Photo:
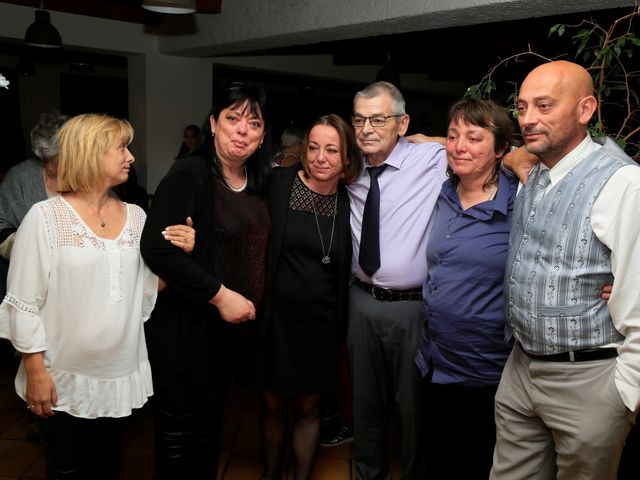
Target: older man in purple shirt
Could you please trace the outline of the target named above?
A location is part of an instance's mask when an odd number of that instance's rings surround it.
[[[427,272],[426,247],[429,231],[429,221],[442,184],[446,177],[446,153],[442,144],[434,143],[411,144],[403,138],[409,123],[403,96],[395,86],[386,82],[375,82],[356,94],[352,119],[358,144],[365,156],[365,167],[359,179],[348,186],[351,210],[354,284],[350,291],[348,346],[353,379],[354,395],[353,401],[356,472],[356,479],[391,479],[387,459],[387,433],[389,409],[395,402],[401,418],[403,479],[413,476],[419,410],[418,405],[420,378],[414,363],[422,324],[422,302],[421,289]],[[379,252],[379,258],[372,263],[361,255],[361,242],[372,221],[363,229],[365,204],[370,191],[379,190],[379,236],[373,248],[367,245],[366,252]],[[369,167],[387,165],[375,173]],[[377,181],[378,188],[370,186]]]

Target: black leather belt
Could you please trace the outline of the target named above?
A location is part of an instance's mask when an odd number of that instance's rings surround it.
[[[614,358],[618,356],[617,348],[599,348],[576,350],[572,351],[546,355],[537,355],[526,352],[523,347],[519,344],[523,351],[530,357],[536,360],[554,362],[579,362],[599,360]]]
[[[422,300],[422,290],[418,288],[406,290],[397,290],[381,288],[364,282],[356,278],[354,283],[360,288],[371,295],[375,299],[379,301],[415,301]]]

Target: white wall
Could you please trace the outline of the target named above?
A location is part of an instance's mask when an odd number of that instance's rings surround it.
[[[125,22],[118,22],[51,11],[51,20],[62,36],[64,47],[71,49],[89,49],[106,53],[128,56],[129,100],[130,120],[136,130],[132,147],[140,182],[151,194],[170,165],[180,145],[184,125],[201,122],[211,107],[211,59],[183,58],[157,53],[157,37],[145,33],[143,25]],[[60,107],[59,90],[59,74],[66,66],[38,66],[38,77],[20,79],[21,105],[28,123],[22,127],[27,133],[33,124],[33,112]],[[7,39],[21,41],[27,28],[34,20],[34,8],[4,4],[0,4],[0,35]],[[0,57],[0,67],[13,68],[17,60],[9,57]]]

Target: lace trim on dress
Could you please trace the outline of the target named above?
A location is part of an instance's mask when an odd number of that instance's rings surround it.
[[[20,312],[28,315],[35,316],[39,316],[39,308],[36,306],[29,305],[19,300],[15,297],[9,293],[7,293],[4,298],[4,302],[11,306]]]
[[[92,248],[100,250],[106,250],[105,244],[110,241],[98,237],[82,220],[60,195],[47,202],[42,202],[40,206],[46,226],[47,233],[52,246],[63,247]],[[115,240],[117,247],[121,252],[138,248],[140,234],[144,221],[144,215],[141,209],[136,208],[132,205],[126,204],[127,211],[127,219],[122,231]]]
[[[137,206],[125,203],[127,211],[127,218],[123,229],[115,240],[106,240],[97,236],[84,222],[75,211],[62,197],[58,196],[46,202],[39,204],[45,222],[50,248],[72,247],[77,248],[90,248],[106,252],[108,267],[109,298],[111,302],[118,303],[122,300],[121,255],[124,252],[138,249],[141,234],[145,218],[144,212]]]
[[[337,192],[331,195],[324,195],[314,192],[310,189],[296,176],[293,181],[289,201],[289,209],[311,213],[316,213],[323,216],[332,216],[336,214],[337,205],[335,199]]]

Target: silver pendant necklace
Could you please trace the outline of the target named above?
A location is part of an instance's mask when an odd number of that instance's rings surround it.
[[[331,258],[329,255],[331,250],[334,233],[336,219],[337,213],[337,196],[338,198],[337,191],[334,195],[335,198],[331,231],[329,246],[327,251],[325,252],[324,244],[322,234],[319,223],[316,209],[315,204],[315,198],[311,201],[312,205],[317,228],[318,230],[320,240],[323,256],[321,260],[324,265],[331,263]]]

